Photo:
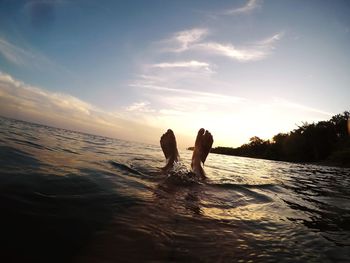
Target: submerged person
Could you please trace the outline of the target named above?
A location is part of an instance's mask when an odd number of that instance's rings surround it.
[[[195,142],[195,146],[193,152],[191,164],[191,170],[185,174],[181,174],[179,175],[185,179],[190,178],[195,178],[201,180],[206,179],[205,173],[203,167],[205,161],[209,153],[213,143],[213,137],[209,131],[201,128],[198,132]],[[167,132],[162,135],[160,140],[160,144],[166,159],[166,165],[162,168],[162,172],[171,175],[174,169],[175,165],[179,164],[180,157],[177,148],[176,139],[174,134],[172,130],[168,128]]]

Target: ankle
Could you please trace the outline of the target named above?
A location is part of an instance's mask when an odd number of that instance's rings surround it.
[[[192,169],[196,168],[199,169],[197,168],[202,168],[202,163],[200,159],[200,156],[198,155],[194,155],[192,158],[191,167]]]
[[[191,167],[192,172],[196,174],[197,176],[201,177],[205,177],[205,173],[201,163],[199,162],[200,163],[196,162],[192,162]]]

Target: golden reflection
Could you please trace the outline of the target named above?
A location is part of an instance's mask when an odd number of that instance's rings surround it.
[[[270,214],[266,211],[259,211],[261,205],[251,204],[253,205],[249,205],[241,207],[226,208],[208,207],[201,207],[201,212],[203,216],[206,216],[214,219],[221,220],[250,220],[257,221],[264,220],[267,218],[271,218],[271,214]]]

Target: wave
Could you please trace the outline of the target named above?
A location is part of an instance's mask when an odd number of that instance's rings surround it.
[[[36,143],[26,140],[21,140],[17,138],[8,138],[11,140],[16,143],[23,145],[25,145],[39,149],[44,150],[44,149],[47,150],[52,150],[48,148]]]
[[[79,155],[79,153],[75,151],[64,148],[62,148],[62,151],[73,154]]]
[[[1,163],[3,167],[9,167],[13,169],[17,167],[18,163],[21,166],[32,166],[37,167],[41,165],[41,162],[37,159],[26,152],[9,146],[0,146],[0,163]]]
[[[279,187],[277,184],[266,183],[268,184],[242,184],[224,183],[208,183],[208,185],[222,188],[227,189],[247,188],[250,189],[256,189],[269,190],[276,191],[280,192]]]
[[[123,171],[131,173],[137,175],[143,176],[145,174],[143,174],[135,169],[132,168],[124,164],[114,161],[109,161],[110,164],[116,168]]]
[[[217,195],[221,195],[224,191],[229,192],[233,192],[238,193],[245,197],[246,198],[251,199],[249,203],[253,203],[255,204],[262,203],[266,203],[273,202],[273,199],[270,192],[272,192],[276,193],[281,191],[277,185],[273,184],[233,184],[229,183],[219,184],[216,183],[212,184],[206,184],[214,189],[218,189],[219,194]]]

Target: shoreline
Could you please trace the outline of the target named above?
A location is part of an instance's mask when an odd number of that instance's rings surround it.
[[[258,159],[273,161],[284,162],[295,164],[317,165],[322,166],[332,167],[341,168],[346,168],[350,169],[350,164],[344,164],[338,161],[327,160],[312,162],[300,162],[284,160],[271,159],[260,157],[246,156],[229,154],[213,152],[211,150],[210,154],[224,155],[227,156],[241,157],[245,158]],[[193,152],[193,147],[189,147],[185,149]]]

